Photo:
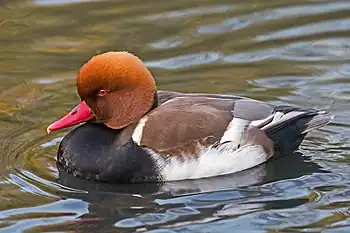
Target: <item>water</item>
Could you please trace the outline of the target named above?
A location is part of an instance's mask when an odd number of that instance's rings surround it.
[[[156,0],[142,1],[112,0],[106,1],[26,0],[13,0],[0,3],[0,210],[0,230],[4,232],[195,232],[350,232],[350,171],[349,167],[350,133],[349,104],[350,94],[350,1],[320,0],[268,0],[242,1],[224,0],[166,1]],[[94,183],[76,179],[55,167],[55,155],[58,143],[69,130],[46,135],[46,126],[69,110],[79,101],[75,91],[75,79],[78,68],[91,56],[109,50],[126,50],[138,54],[152,70],[160,89],[190,92],[209,92],[242,95],[274,103],[292,104],[305,107],[326,108],[336,115],[333,123],[308,135],[297,153],[233,175],[208,179],[168,183],[164,184],[112,185]]]

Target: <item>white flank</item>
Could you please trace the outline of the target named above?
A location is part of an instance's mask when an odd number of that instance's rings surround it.
[[[250,121],[244,119],[238,118],[233,118],[227,127],[220,141],[220,143],[227,142],[232,142],[236,145],[240,144],[240,142],[245,131],[247,127],[250,123]]]
[[[150,150],[148,150],[157,164],[164,181],[172,181],[190,179],[195,179],[229,174],[251,168],[267,161],[271,157],[266,154],[261,146],[257,145],[245,145],[237,149],[233,143],[226,143],[216,148],[202,148],[201,154],[199,157],[189,156],[184,156],[181,158],[174,156],[166,158],[157,154]]]
[[[147,120],[147,117],[142,117],[144,118],[141,118],[138,124],[134,130],[132,136],[132,140],[139,145],[140,145],[142,139],[143,133],[143,129]]]

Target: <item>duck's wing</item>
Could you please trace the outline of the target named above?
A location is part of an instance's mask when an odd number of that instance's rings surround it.
[[[291,145],[296,142],[296,146],[290,147],[290,150],[295,149],[300,143],[304,135],[312,129],[320,127],[328,123],[331,118],[327,113],[310,109],[303,109],[291,106],[274,106],[264,102],[246,98],[226,95],[204,94],[186,94],[174,92],[158,92],[158,98],[162,104],[144,117],[140,121],[133,132],[132,138],[138,145],[148,147],[155,151],[170,155],[198,155],[199,148],[218,145],[229,142],[232,144],[239,146],[242,141],[260,145],[264,147],[267,153],[272,154],[277,150],[285,151],[277,147],[282,144]]]
[[[185,94],[170,98],[158,107],[142,118],[135,130],[133,136],[134,141],[158,151],[167,150],[184,147],[187,152],[191,144],[201,144],[210,143],[227,139],[227,141],[235,140],[235,137],[239,137],[239,133],[243,133],[247,124],[251,121],[258,119],[263,119],[270,115],[273,111],[273,107],[265,103],[247,99],[227,98],[216,95],[196,94]],[[241,131],[236,133],[232,131]]]

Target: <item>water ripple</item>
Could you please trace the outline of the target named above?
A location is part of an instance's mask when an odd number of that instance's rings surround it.
[[[151,43],[150,46],[156,49],[165,49],[174,48],[182,44],[183,43],[182,39],[178,37],[173,37],[175,38],[171,38],[158,41]]]
[[[67,4],[78,3],[90,1],[95,1],[93,0],[32,0],[35,4],[44,6],[59,5]]]
[[[201,65],[209,64],[219,60],[219,59],[222,55],[221,53],[213,52],[201,52],[201,53],[186,55],[170,58],[159,60],[146,62],[146,65],[151,68],[176,69],[183,68],[184,68]]]
[[[164,213],[149,213],[141,215],[138,216],[134,218],[124,219],[116,223],[115,226],[118,227],[126,228],[133,227],[139,227],[143,226],[159,224],[163,223],[167,223],[177,219],[178,218],[183,216],[196,215],[201,213],[197,210],[192,208],[186,207],[182,207],[180,208],[172,208],[168,210]]]
[[[232,10],[234,8],[230,5],[213,5],[215,6],[207,7],[203,7],[188,9],[177,11],[164,12],[159,14],[155,14],[145,17],[146,20],[158,20],[173,19],[184,18],[185,17],[197,15],[197,16],[206,15],[216,14],[228,12]]]
[[[329,32],[331,32],[348,31],[350,27],[350,19],[343,19],[339,20],[327,21],[324,22],[314,23],[307,25],[300,26],[294,27],[276,32],[272,32],[267,34],[258,36],[255,39],[258,41],[273,40],[279,39],[283,39],[295,37],[305,36],[322,33]]]
[[[313,4],[308,5],[291,7],[274,9],[261,12],[256,12],[251,14],[239,16],[234,18],[228,19],[218,24],[202,26],[197,29],[198,33],[205,35],[208,34],[224,33],[227,32],[241,29],[254,24],[261,24],[265,22],[270,20],[285,19],[289,17],[299,17],[307,15],[322,14],[329,12],[334,12],[350,8],[350,3],[341,2],[340,3],[326,4],[321,4],[317,5]],[[266,39],[270,39],[274,38],[274,35],[270,36],[261,36],[257,37],[258,40],[262,40],[266,37]],[[276,34],[275,37],[279,35],[280,34]],[[284,33],[288,35],[288,32]],[[297,31],[297,29],[294,30]]]

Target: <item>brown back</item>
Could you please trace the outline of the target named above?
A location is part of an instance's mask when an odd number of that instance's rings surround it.
[[[219,139],[225,131],[229,123],[232,119],[232,115],[231,111],[233,106],[234,100],[230,99],[208,98],[210,97],[194,96],[188,97],[184,96],[171,99],[166,102],[147,114],[147,119],[143,128],[141,144],[158,151],[172,148],[180,146],[192,141],[200,140],[207,137],[212,136]]]

